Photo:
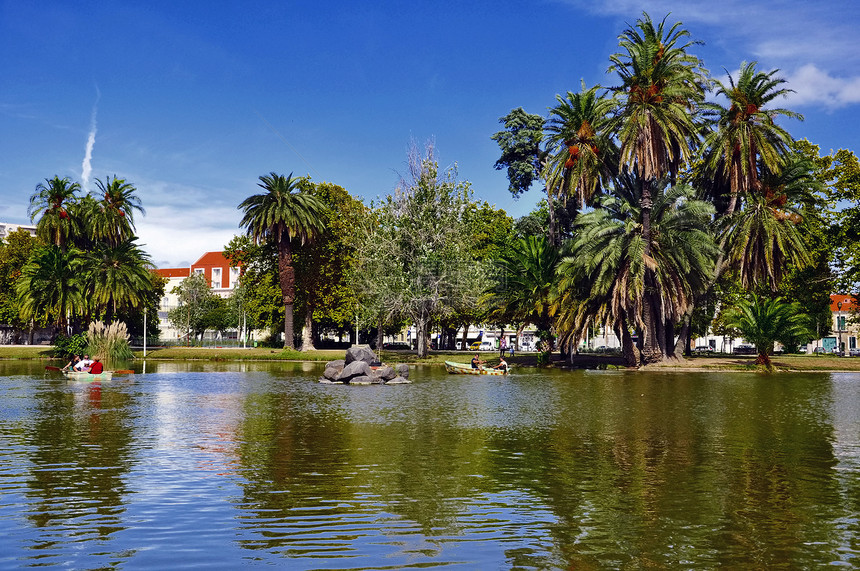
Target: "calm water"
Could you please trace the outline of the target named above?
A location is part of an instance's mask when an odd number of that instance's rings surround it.
[[[414,368],[412,385],[347,387],[316,384],[321,368],[298,364],[202,365],[148,363],[146,375],[91,385],[44,375],[40,364],[0,364],[0,568],[59,566],[74,568],[231,568],[258,565],[295,569],[390,569],[443,567],[447,569],[766,568],[860,567],[860,375],[667,374],[521,371],[509,378],[447,376],[441,368]]]

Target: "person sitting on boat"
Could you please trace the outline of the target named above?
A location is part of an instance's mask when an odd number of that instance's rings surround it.
[[[492,368],[502,370],[505,372],[509,371],[508,370],[508,365],[506,361],[505,361],[503,357],[500,357],[500,361],[498,365]]]
[[[70,362],[61,370],[66,371],[70,369],[77,369],[77,366],[80,361],[81,360],[79,355],[74,355]]]
[[[80,361],[81,365],[79,370],[83,371],[87,371],[94,361],[90,359],[89,355],[85,354],[83,359]]]
[[[484,363],[484,361],[480,360],[479,354],[477,352],[473,358],[472,357],[471,363],[471,367],[474,369],[480,369]]]
[[[102,374],[103,370],[103,365],[97,356],[92,362],[92,364],[89,368],[88,372],[94,375]]]

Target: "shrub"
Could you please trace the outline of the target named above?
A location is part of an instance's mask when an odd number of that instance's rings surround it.
[[[129,337],[126,326],[123,322],[115,322],[106,326],[102,321],[97,321],[90,324],[86,335],[89,342],[89,354],[93,357],[97,357],[107,363],[113,363],[125,360],[132,360],[134,356],[129,344]]]
[[[63,359],[70,358],[75,355],[82,355],[88,352],[88,347],[87,336],[83,333],[79,333],[71,336],[67,336],[63,334],[59,334],[54,341],[54,347],[52,354],[54,357]]]

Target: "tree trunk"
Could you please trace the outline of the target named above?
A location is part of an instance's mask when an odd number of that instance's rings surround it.
[[[642,352],[642,359],[645,364],[657,362],[662,360],[663,354],[660,347],[663,344],[659,341],[657,322],[660,318],[657,309],[658,292],[655,290],[658,286],[652,270],[645,268],[645,285],[643,314],[644,332],[644,348]],[[652,233],[651,224],[651,211],[653,206],[650,181],[643,179],[640,203],[642,212],[642,236],[644,244],[643,256],[650,257]]]
[[[284,348],[295,349],[294,339],[293,306],[295,294],[295,271],[292,262],[291,248],[290,241],[282,238],[278,245],[279,279],[285,311],[284,336]]]
[[[415,325],[416,329],[417,355],[418,357],[423,358],[427,357],[429,352],[427,341],[427,336],[428,320],[423,315],[416,319]]]
[[[306,351],[315,350],[313,338],[313,319],[312,321],[313,308],[308,307],[306,311],[302,333],[302,338],[301,351]]]
[[[377,336],[376,349],[377,351],[381,350],[384,343],[384,320],[382,316],[383,315],[379,315],[377,323]]]
[[[622,321],[620,327],[622,350],[622,355],[628,367],[638,367],[640,363],[641,353],[634,343],[627,324],[626,318],[622,318]]]

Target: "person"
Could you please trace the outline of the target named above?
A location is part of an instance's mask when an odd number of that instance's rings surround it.
[[[514,357],[515,351],[514,343],[511,343],[509,347],[509,357],[512,358]]]
[[[92,364],[89,368],[89,372],[95,375],[103,373],[103,365],[97,356],[92,362]]]
[[[74,366],[75,371],[84,371],[88,368],[91,363],[88,355],[84,355],[84,358],[79,360]]]
[[[502,356],[498,365],[493,368],[503,370],[506,372],[508,371],[508,365]]]
[[[499,345],[500,351],[500,359],[502,356],[503,358],[506,351],[506,340],[503,336],[500,341],[500,347]]]
[[[74,355],[73,357],[67,365],[63,367],[62,371],[66,371],[70,369],[77,369],[77,366],[80,361],[81,360],[79,355]]]
[[[479,355],[477,352],[473,358],[472,357],[471,363],[471,367],[474,369],[480,369],[482,364],[484,363],[484,362],[480,360]]]

